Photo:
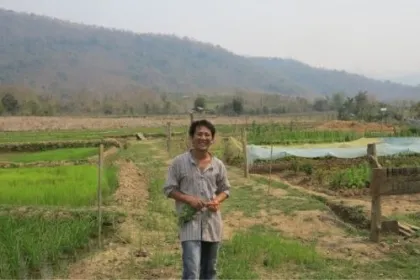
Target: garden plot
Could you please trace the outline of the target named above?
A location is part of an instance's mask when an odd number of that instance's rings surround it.
[[[0,175],[2,182],[0,186],[0,204],[25,205],[38,205],[69,206],[73,207],[82,206],[92,206],[96,200],[98,173],[97,167],[93,165],[78,165],[76,166],[38,167],[22,168],[0,169]],[[106,167],[103,177],[102,183],[103,196],[109,195],[112,191],[116,183],[116,177],[114,167]]]
[[[0,153],[0,162],[28,163],[33,162],[48,162],[70,160],[80,160],[87,159],[98,154],[98,148],[87,147],[85,148],[69,148],[52,150],[35,152],[18,152]]]
[[[77,218],[62,217],[58,219],[48,219],[41,217],[32,217],[0,216],[0,224],[1,228],[0,241],[0,279],[16,279],[51,278],[54,271],[55,272],[61,268],[57,264],[68,258],[87,246],[91,235],[97,229],[95,219],[87,215]]]
[[[269,147],[263,148],[254,146],[250,148],[250,158],[253,163],[250,167],[250,172],[264,174],[269,173],[293,185],[301,187],[307,190],[329,195],[333,197],[342,198],[354,206],[362,206],[369,214],[371,199],[370,191],[371,173],[371,166],[366,155],[367,146],[342,147],[302,148],[288,147],[283,149],[273,148],[273,160],[271,161],[271,151]],[[376,144],[378,152],[377,158],[382,167],[413,167],[420,166],[420,147],[418,138],[383,138]],[[420,219],[413,219],[420,211],[420,194],[409,194],[405,195],[391,195],[382,198],[382,214],[386,217],[401,220],[409,220],[415,225],[420,225]]]
[[[65,162],[84,160],[97,156],[98,152],[97,147],[59,149],[36,152],[22,152],[4,153],[0,155],[1,160],[25,164],[36,163],[31,167],[22,165],[18,168],[0,168],[0,226],[1,230],[0,239],[0,279],[16,279],[51,278],[61,272],[79,253],[89,251],[91,246],[96,248],[97,239],[91,239],[98,236],[97,204],[98,168],[97,164],[59,165]],[[117,168],[112,161],[107,160],[102,169],[101,187],[103,200],[107,200],[117,185]],[[114,212],[103,211],[102,218],[102,223],[114,223],[114,218],[108,219],[108,215],[114,216]],[[44,166],[41,162],[55,162],[58,166]],[[104,226],[103,235],[110,230]],[[117,148],[112,147],[109,151]]]
[[[299,123],[292,122],[288,125],[276,123],[268,124],[260,124],[252,123],[247,129],[247,143],[257,145],[288,145],[311,144],[343,142],[348,142],[357,140],[363,138],[392,137],[406,137],[417,136],[419,135],[418,131],[414,131],[404,128],[399,128],[388,126],[384,128],[379,125],[366,125],[365,130],[362,126],[358,126],[357,129],[353,129],[343,130],[338,127],[331,127],[331,129],[319,129],[323,127],[310,127],[306,126],[302,127]]]

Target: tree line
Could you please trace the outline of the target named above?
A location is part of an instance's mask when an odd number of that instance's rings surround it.
[[[185,113],[191,110],[208,114],[229,115],[258,115],[317,112],[323,112],[336,111],[339,119],[346,120],[355,119],[369,121],[377,121],[390,118],[398,120],[409,117],[420,118],[420,102],[402,101],[389,104],[378,101],[367,92],[362,91],[351,97],[347,96],[342,93],[337,93],[313,100],[307,98],[273,95],[266,95],[250,93],[246,94],[239,92],[219,96],[211,95],[185,96],[181,93],[167,94],[144,89],[126,90],[112,94],[101,95],[97,93],[86,91],[63,93],[56,95],[35,92],[31,89],[12,86],[0,86],[0,116],[12,115],[47,116],[62,115],[106,115],[115,116],[124,115],[129,116],[169,114],[176,114]]]

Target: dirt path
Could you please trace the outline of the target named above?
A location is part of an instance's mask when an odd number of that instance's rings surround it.
[[[119,186],[114,196],[115,198],[114,207],[119,210],[127,213],[127,218],[118,227],[115,241],[104,244],[104,249],[94,253],[90,256],[70,265],[68,279],[97,279],[104,278],[109,280],[124,274],[123,268],[131,263],[141,261],[147,256],[147,252],[144,252],[139,243],[140,229],[136,220],[136,215],[144,213],[148,197],[147,185],[145,179],[133,162],[120,161],[119,163]]]

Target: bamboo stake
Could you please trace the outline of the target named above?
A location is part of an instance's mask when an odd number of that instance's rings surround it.
[[[167,125],[167,151],[169,155],[171,151],[171,133],[172,135],[171,128],[171,122],[168,122]]]
[[[241,139],[243,151],[244,161],[244,176],[245,178],[249,178],[249,170],[248,161],[247,144],[247,136],[246,129],[244,126],[242,129],[242,134]]]
[[[98,240],[99,248],[102,248],[102,211],[101,207],[102,203],[102,179],[103,159],[103,144],[100,144],[99,148],[98,167],[98,186],[97,190],[98,216]]]
[[[269,181],[268,186],[267,193],[270,194],[270,191],[272,183],[272,170],[273,152],[273,135],[274,137],[273,128],[273,123],[271,117],[271,113],[270,115],[270,128],[271,132],[270,137],[271,137],[270,142],[270,153],[269,170]]]

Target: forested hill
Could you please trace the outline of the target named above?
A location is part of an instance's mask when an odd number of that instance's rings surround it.
[[[301,62],[291,59],[269,58],[251,58],[256,64],[262,67],[267,71],[270,71],[297,83],[309,91],[324,94],[329,94],[332,92],[344,92],[352,96],[359,91],[367,91],[383,99],[404,98],[408,99],[413,98],[418,99],[420,95],[420,87],[408,86],[388,81],[380,81],[368,78],[364,76],[343,71],[331,70],[315,68]]]
[[[392,96],[409,97],[420,95],[420,89],[403,85],[381,82],[348,73],[316,69],[296,61],[264,58],[250,58],[237,55],[220,47],[174,36],[149,34],[139,35],[131,32],[81,25],[45,17],[14,12],[0,9],[0,84],[16,84],[33,88],[40,91],[58,92],[85,90],[103,92],[111,92],[138,86],[168,92],[226,92],[238,89],[252,91],[298,95],[328,94],[340,91],[353,95],[360,90],[366,90],[371,93],[378,94],[385,98]]]

